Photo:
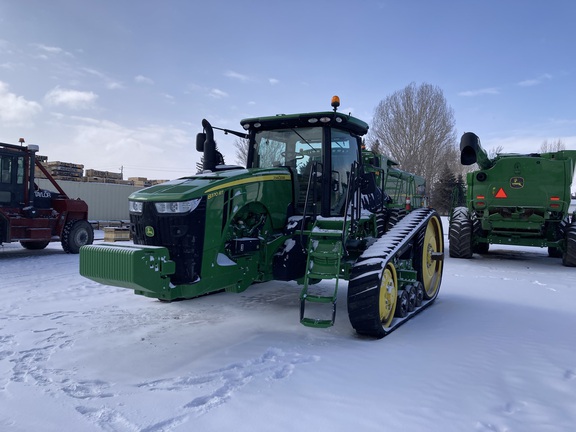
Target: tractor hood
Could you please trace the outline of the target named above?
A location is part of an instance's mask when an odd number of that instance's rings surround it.
[[[290,176],[286,169],[278,168],[270,169],[235,169],[204,173],[193,176],[181,178],[143,189],[133,193],[129,196],[129,200],[136,201],[149,201],[158,202],[183,201],[198,198],[204,195],[208,195],[216,193],[230,187],[266,181],[283,180],[289,180]]]

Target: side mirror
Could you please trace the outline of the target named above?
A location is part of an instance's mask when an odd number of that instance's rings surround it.
[[[196,150],[199,152],[204,152],[204,144],[206,140],[206,133],[198,133],[196,137]]]

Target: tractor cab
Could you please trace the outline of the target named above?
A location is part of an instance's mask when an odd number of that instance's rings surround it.
[[[248,131],[249,147],[247,168],[260,168],[285,167],[289,169],[293,182],[295,214],[316,214],[326,217],[343,216],[353,168],[360,163],[361,151],[361,136],[367,132],[369,126],[361,120],[336,112],[339,102],[336,96],[332,102],[334,112],[322,112],[254,118],[242,120],[241,125]]]

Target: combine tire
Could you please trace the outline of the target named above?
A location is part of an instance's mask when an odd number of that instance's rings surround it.
[[[457,218],[453,218],[449,228],[449,256],[455,258],[472,258],[472,223],[469,219]]]
[[[394,208],[396,209],[389,209],[389,214],[387,222],[387,231],[389,230],[397,224],[402,218],[406,216],[406,210],[402,209]]]
[[[377,238],[381,237],[385,234],[386,230],[387,218],[387,214],[384,212],[378,212],[375,216],[376,234]]]
[[[25,248],[29,250],[40,250],[46,248],[50,241],[20,241],[20,244]]]
[[[349,294],[355,297],[354,304],[348,303],[350,321],[359,334],[380,338],[386,335],[385,328],[390,326],[395,315],[398,292],[398,282],[396,270],[393,264],[389,262],[382,268],[384,260],[377,260],[372,264],[365,266],[364,272],[351,280],[349,284]]]
[[[75,254],[79,253],[80,247],[86,245],[93,244],[94,234],[92,226],[85,220],[72,220],[67,222],[62,232],[61,243],[65,252]]]
[[[427,223],[426,228],[419,233],[413,263],[414,267],[417,272],[417,280],[422,285],[423,291],[423,298],[427,300],[433,299],[437,296],[442,278],[443,264],[443,254],[444,250],[442,225],[438,215],[434,214]]]
[[[566,228],[565,238],[566,242],[566,247],[562,257],[562,265],[570,267],[576,267],[576,224],[573,223]]]
[[[548,253],[549,257],[556,258],[560,258],[564,255],[563,254],[562,250],[556,247],[548,247]]]
[[[477,243],[473,248],[473,252],[475,253],[482,254],[487,254],[489,250],[489,243]]]
[[[469,212],[467,207],[460,206],[460,207],[455,207],[452,213],[452,219],[468,219]]]

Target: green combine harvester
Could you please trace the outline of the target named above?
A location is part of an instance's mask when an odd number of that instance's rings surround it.
[[[100,283],[132,289],[137,294],[167,301],[192,298],[222,290],[239,293],[254,283],[273,280],[296,281],[300,286],[300,322],[310,327],[328,327],[334,324],[339,280],[348,280],[347,300],[349,320],[359,334],[381,338],[432,304],[438,295],[442,276],[444,252],[442,225],[437,212],[427,207],[424,195],[424,179],[398,170],[392,160],[362,149],[362,137],[368,132],[368,125],[359,119],[338,112],[339,98],[333,97],[333,111],[251,118],[240,121],[246,132],[237,132],[213,127],[203,119],[203,133],[198,134],[196,148],[203,153],[203,172],[135,192],[129,198],[130,219],[134,245],[101,244],[82,247],[80,254],[80,274]],[[214,141],[215,128],[250,141],[246,167],[225,165]]]
[[[537,154],[499,154],[491,160],[480,144],[479,137],[469,131],[462,136],[460,145],[462,165],[470,165],[477,163],[480,169],[467,174],[466,206],[454,206],[450,216],[449,235],[449,255],[456,258],[470,258],[475,253],[483,254],[488,253],[490,244],[500,244],[542,247],[547,247],[550,257],[561,257],[564,266],[576,267],[576,212],[570,213],[571,196],[570,192],[576,161],[576,150],[566,150]]]

